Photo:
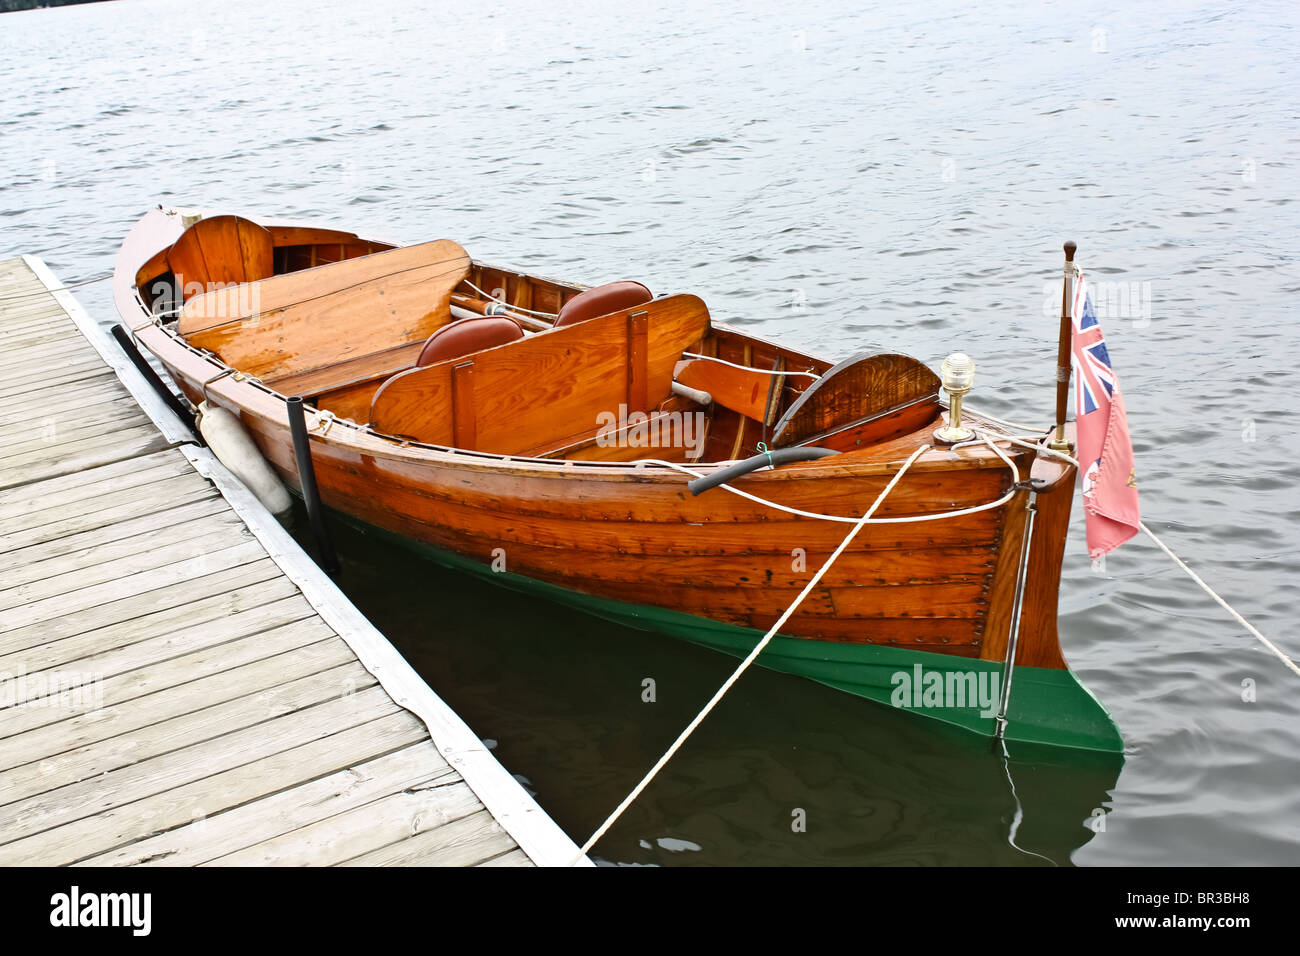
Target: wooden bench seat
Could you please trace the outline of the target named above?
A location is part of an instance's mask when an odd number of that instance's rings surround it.
[[[511,455],[554,446],[571,437],[595,432],[601,414],[652,410],[670,396],[673,371],[683,351],[695,348],[710,331],[708,309],[696,296],[678,295],[655,300],[635,308],[531,336],[523,340],[397,374],[375,392],[368,418],[377,431],[432,444]]]
[[[317,369],[264,379],[264,383],[287,396],[297,395],[308,398],[343,390],[379,379],[384,379],[413,367],[424,343],[420,341],[401,345]]]

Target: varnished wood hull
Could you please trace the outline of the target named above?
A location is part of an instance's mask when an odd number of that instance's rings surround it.
[[[350,422],[315,420],[311,443],[319,489],[326,506],[424,549],[445,562],[535,590],[627,623],[667,631],[730,653],[745,653],[773,625],[852,527],[790,514],[718,489],[694,498],[686,491],[687,476],[666,466],[524,459],[407,444],[353,426]],[[1004,506],[964,516],[867,525],[784,626],[762,662],[872,699],[890,700],[899,668],[994,674],[1005,656],[1026,492],[1019,492]],[[1056,636],[1056,598],[1073,478],[1072,468],[1035,460],[1030,450],[1011,450],[1022,477],[1032,469],[1055,490],[1043,495],[1016,661],[1024,679],[1021,739],[1107,751],[1119,746],[1112,722],[1068,673]],[[928,429],[857,451],[750,475],[735,483],[744,491],[791,508],[855,519],[919,445],[930,442]],[[989,448],[935,449],[920,457],[875,515],[901,520],[975,507],[1006,496],[1014,480],[1004,461]],[[298,484],[283,395],[251,381],[222,377],[207,386],[207,399],[239,416],[270,464],[291,487]],[[122,259],[117,304],[140,340],[195,404],[204,397],[204,385],[225,367],[148,318],[123,283],[141,260]],[[984,733],[992,728],[981,708],[945,708],[929,715]],[[1066,732],[1040,700],[1075,700],[1080,726]]]

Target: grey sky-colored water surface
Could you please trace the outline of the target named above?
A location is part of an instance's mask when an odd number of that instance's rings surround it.
[[[1293,658],[1300,538],[1295,435],[1300,155],[1299,19],[1294,4],[726,4],[481,4],[125,1],[0,15],[0,252],[38,252],[68,282],[106,273],[132,219],[157,201],[320,221],[399,241],[454,237],[476,257],[588,282],[637,277],[655,290],[699,293],[719,319],[837,358],[878,345],[936,363],[959,348],[980,364],[972,404],[1022,422],[1050,419],[1061,241],[1073,237],[1091,281],[1116,298],[1103,323],[1128,404],[1146,520]],[[1145,541],[1136,540],[1091,569],[1077,506],[1061,594],[1063,646],[1076,671],[1118,719],[1130,749],[1120,777],[1087,766],[1013,767],[1015,797],[1000,761],[921,722],[783,675],[751,672],[597,851],[613,863],[1288,864],[1300,859],[1300,684]],[[731,670],[729,659],[667,639],[624,630],[442,571],[378,541],[339,528],[347,589],[579,842],[601,821]],[[101,322],[116,319],[106,283],[79,292]],[[642,702],[644,678],[656,680],[657,702]],[[1104,832],[1084,827],[1104,811]]]

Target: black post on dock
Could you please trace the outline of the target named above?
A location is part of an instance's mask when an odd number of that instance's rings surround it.
[[[319,565],[331,576],[336,575],[340,569],[324,518],[323,510],[316,481],[302,397],[294,396],[287,399],[288,416],[303,497],[320,555]]]
[[[207,446],[197,427],[194,415],[190,410],[162,380],[150,364],[135,346],[128,331],[120,324],[112,326],[111,333],[125,353],[150,386],[177,416],[191,430],[200,446]]]

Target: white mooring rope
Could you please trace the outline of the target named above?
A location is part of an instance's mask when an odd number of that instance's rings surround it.
[[[912,464],[933,446],[923,445],[908,458],[864,514],[858,519],[802,511],[748,493],[727,484],[719,486],[740,496],[781,511],[799,516],[839,522],[853,522],[853,526],[837,548],[753,649],[635,787],[584,844],[570,866],[580,861],[640,795],[754,661],[864,526],[873,521],[872,516]],[[1300,677],[1300,667],[1211,588],[1140,520],[1137,526],[1199,586],[1292,671]],[[1079,468],[1077,459],[1042,444],[1033,443],[1002,433],[979,430],[976,440],[962,445],[983,441],[1012,469],[1015,484],[1019,484],[1019,473],[1013,461],[996,446],[995,441],[1005,441],[1070,463]],[[873,520],[877,522],[905,522],[957,516],[985,510],[1002,505],[1019,491],[1014,486],[1008,495],[984,505],[932,515]],[[642,459],[639,463],[666,466],[693,477],[704,477],[701,473],[672,462],[655,459]]]
[[[1019,492],[1014,487],[1001,497],[984,504],[956,510],[919,515],[883,518],[873,518],[867,523],[879,524],[920,522],[965,516],[999,507],[1008,502]],[[811,512],[781,504],[742,490],[726,483],[715,486],[743,498],[776,510],[797,516],[848,524],[855,523],[863,519],[853,517]],[[703,478],[705,474],[674,462],[657,459],[638,459],[632,464],[650,464],[664,466],[694,478]],[[1007,464],[1013,474],[1013,484],[1018,484],[1020,479],[1017,467],[987,436],[981,435],[979,439],[966,444],[973,444],[983,441]]]
[[[1257,639],[1296,675],[1300,677],[1300,667],[1279,648],[1248,621],[1241,614],[1216,592],[1139,519],[1138,527],[1148,537],[1202,589],[1236,620],[1239,624]],[[1071,456],[1042,445],[1034,445],[1006,435],[999,435],[999,440],[1004,440],[1029,448],[1035,448],[1048,455],[1069,462],[1079,469],[1079,462]]]
[[[815,379],[821,378],[818,374],[811,372],[780,370],[766,370],[727,361],[714,356],[705,355],[700,353],[682,352],[682,356],[712,362],[753,373],[779,377],[797,376]]]
[[[758,656],[869,520],[913,463],[932,446],[926,444],[917,449],[905,462],[823,565],[813,576],[799,594],[719,689],[638,784],[583,845],[578,855],[571,862],[572,866],[580,861],[646,788]]]
[[[1212,589],[1144,524],[1139,520],[1138,527],[1179,566],[1182,570],[1239,623],[1284,663],[1291,671],[1300,677],[1300,667],[1250,623],[1234,608]]]

